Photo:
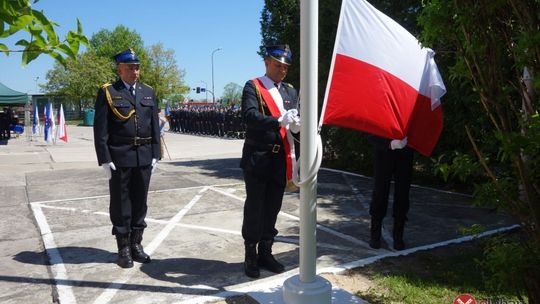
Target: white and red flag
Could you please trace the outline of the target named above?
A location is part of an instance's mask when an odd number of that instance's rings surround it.
[[[61,104],[59,109],[58,112],[58,121],[57,134],[57,138],[66,142],[68,141],[67,127],[65,123],[65,119],[64,112],[62,104]]]
[[[322,111],[323,123],[354,129],[390,139],[401,139],[408,136],[408,145],[424,155],[429,156],[436,144],[442,130],[442,111],[439,98],[446,93],[446,89],[434,60],[434,52],[428,48],[423,48],[415,37],[393,20],[376,9],[365,0],[343,0],[331,67]]]

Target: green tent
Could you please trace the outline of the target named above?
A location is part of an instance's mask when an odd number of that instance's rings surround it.
[[[1,83],[0,84],[0,105],[23,105],[27,103],[28,101],[28,96],[26,93],[22,93],[11,89]]]

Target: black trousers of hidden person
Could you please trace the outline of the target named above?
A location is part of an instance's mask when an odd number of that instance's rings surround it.
[[[410,205],[409,197],[409,193],[412,175],[413,159],[413,150],[407,147],[398,150],[382,149],[376,147],[374,150],[374,185],[370,207],[370,215],[376,219],[381,220],[386,216],[388,204],[390,185],[393,177],[394,184],[393,216],[395,220],[402,221],[406,221]]]
[[[269,172],[255,172],[252,170],[243,169],[246,192],[246,198],[244,206],[244,213],[242,229],[242,235],[246,243],[255,244],[262,240],[273,240],[279,231],[275,228],[277,217],[282,205],[282,201],[286,184],[286,166],[284,152],[273,155]]]
[[[109,212],[111,221],[113,226],[112,231],[112,235],[121,234],[126,234],[135,229],[142,229],[146,228],[145,218],[147,213],[147,197],[151,174],[151,165],[138,167],[122,167],[112,170],[112,176],[109,182],[110,200]]]

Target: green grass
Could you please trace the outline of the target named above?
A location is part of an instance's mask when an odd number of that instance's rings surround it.
[[[402,261],[396,260],[386,264],[384,259],[369,272],[373,273],[372,279],[377,287],[357,295],[372,304],[403,303],[431,303],[435,304],[444,303],[452,303],[457,296],[464,293],[472,295],[478,304],[482,300],[490,300],[495,304],[494,299],[505,300],[501,303],[520,303],[517,296],[510,290],[491,290],[485,283],[486,272],[477,261],[482,255],[482,248],[478,246],[474,248],[467,248],[461,251],[459,245],[455,251],[442,254],[438,251],[417,253],[412,257],[396,258]],[[382,274],[377,268],[385,269]]]

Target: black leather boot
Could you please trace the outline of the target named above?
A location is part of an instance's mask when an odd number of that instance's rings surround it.
[[[259,267],[257,262],[257,258],[256,243],[245,243],[245,257],[244,268],[245,274],[249,277],[253,278],[257,278],[260,277],[260,272]]]
[[[272,272],[277,273],[281,273],[285,270],[284,266],[277,261],[272,254],[272,250],[273,240],[264,240],[259,242],[258,247],[258,265]]]
[[[382,220],[378,219],[376,219],[372,217],[371,219],[370,238],[369,244],[371,248],[378,249],[381,247],[381,236],[382,224]]]
[[[133,229],[131,235],[131,254],[134,261],[141,263],[150,263],[151,259],[149,255],[144,252],[143,247],[141,244],[142,241],[143,229]]]
[[[397,250],[401,250],[405,249],[405,245],[403,239],[404,230],[405,220],[399,220],[395,219],[394,222],[393,231],[394,249]]]
[[[133,260],[131,255],[130,246],[130,241],[129,234],[118,234],[117,233],[116,238],[118,249],[118,254],[117,265],[118,265],[123,268],[129,268],[133,267]]]

